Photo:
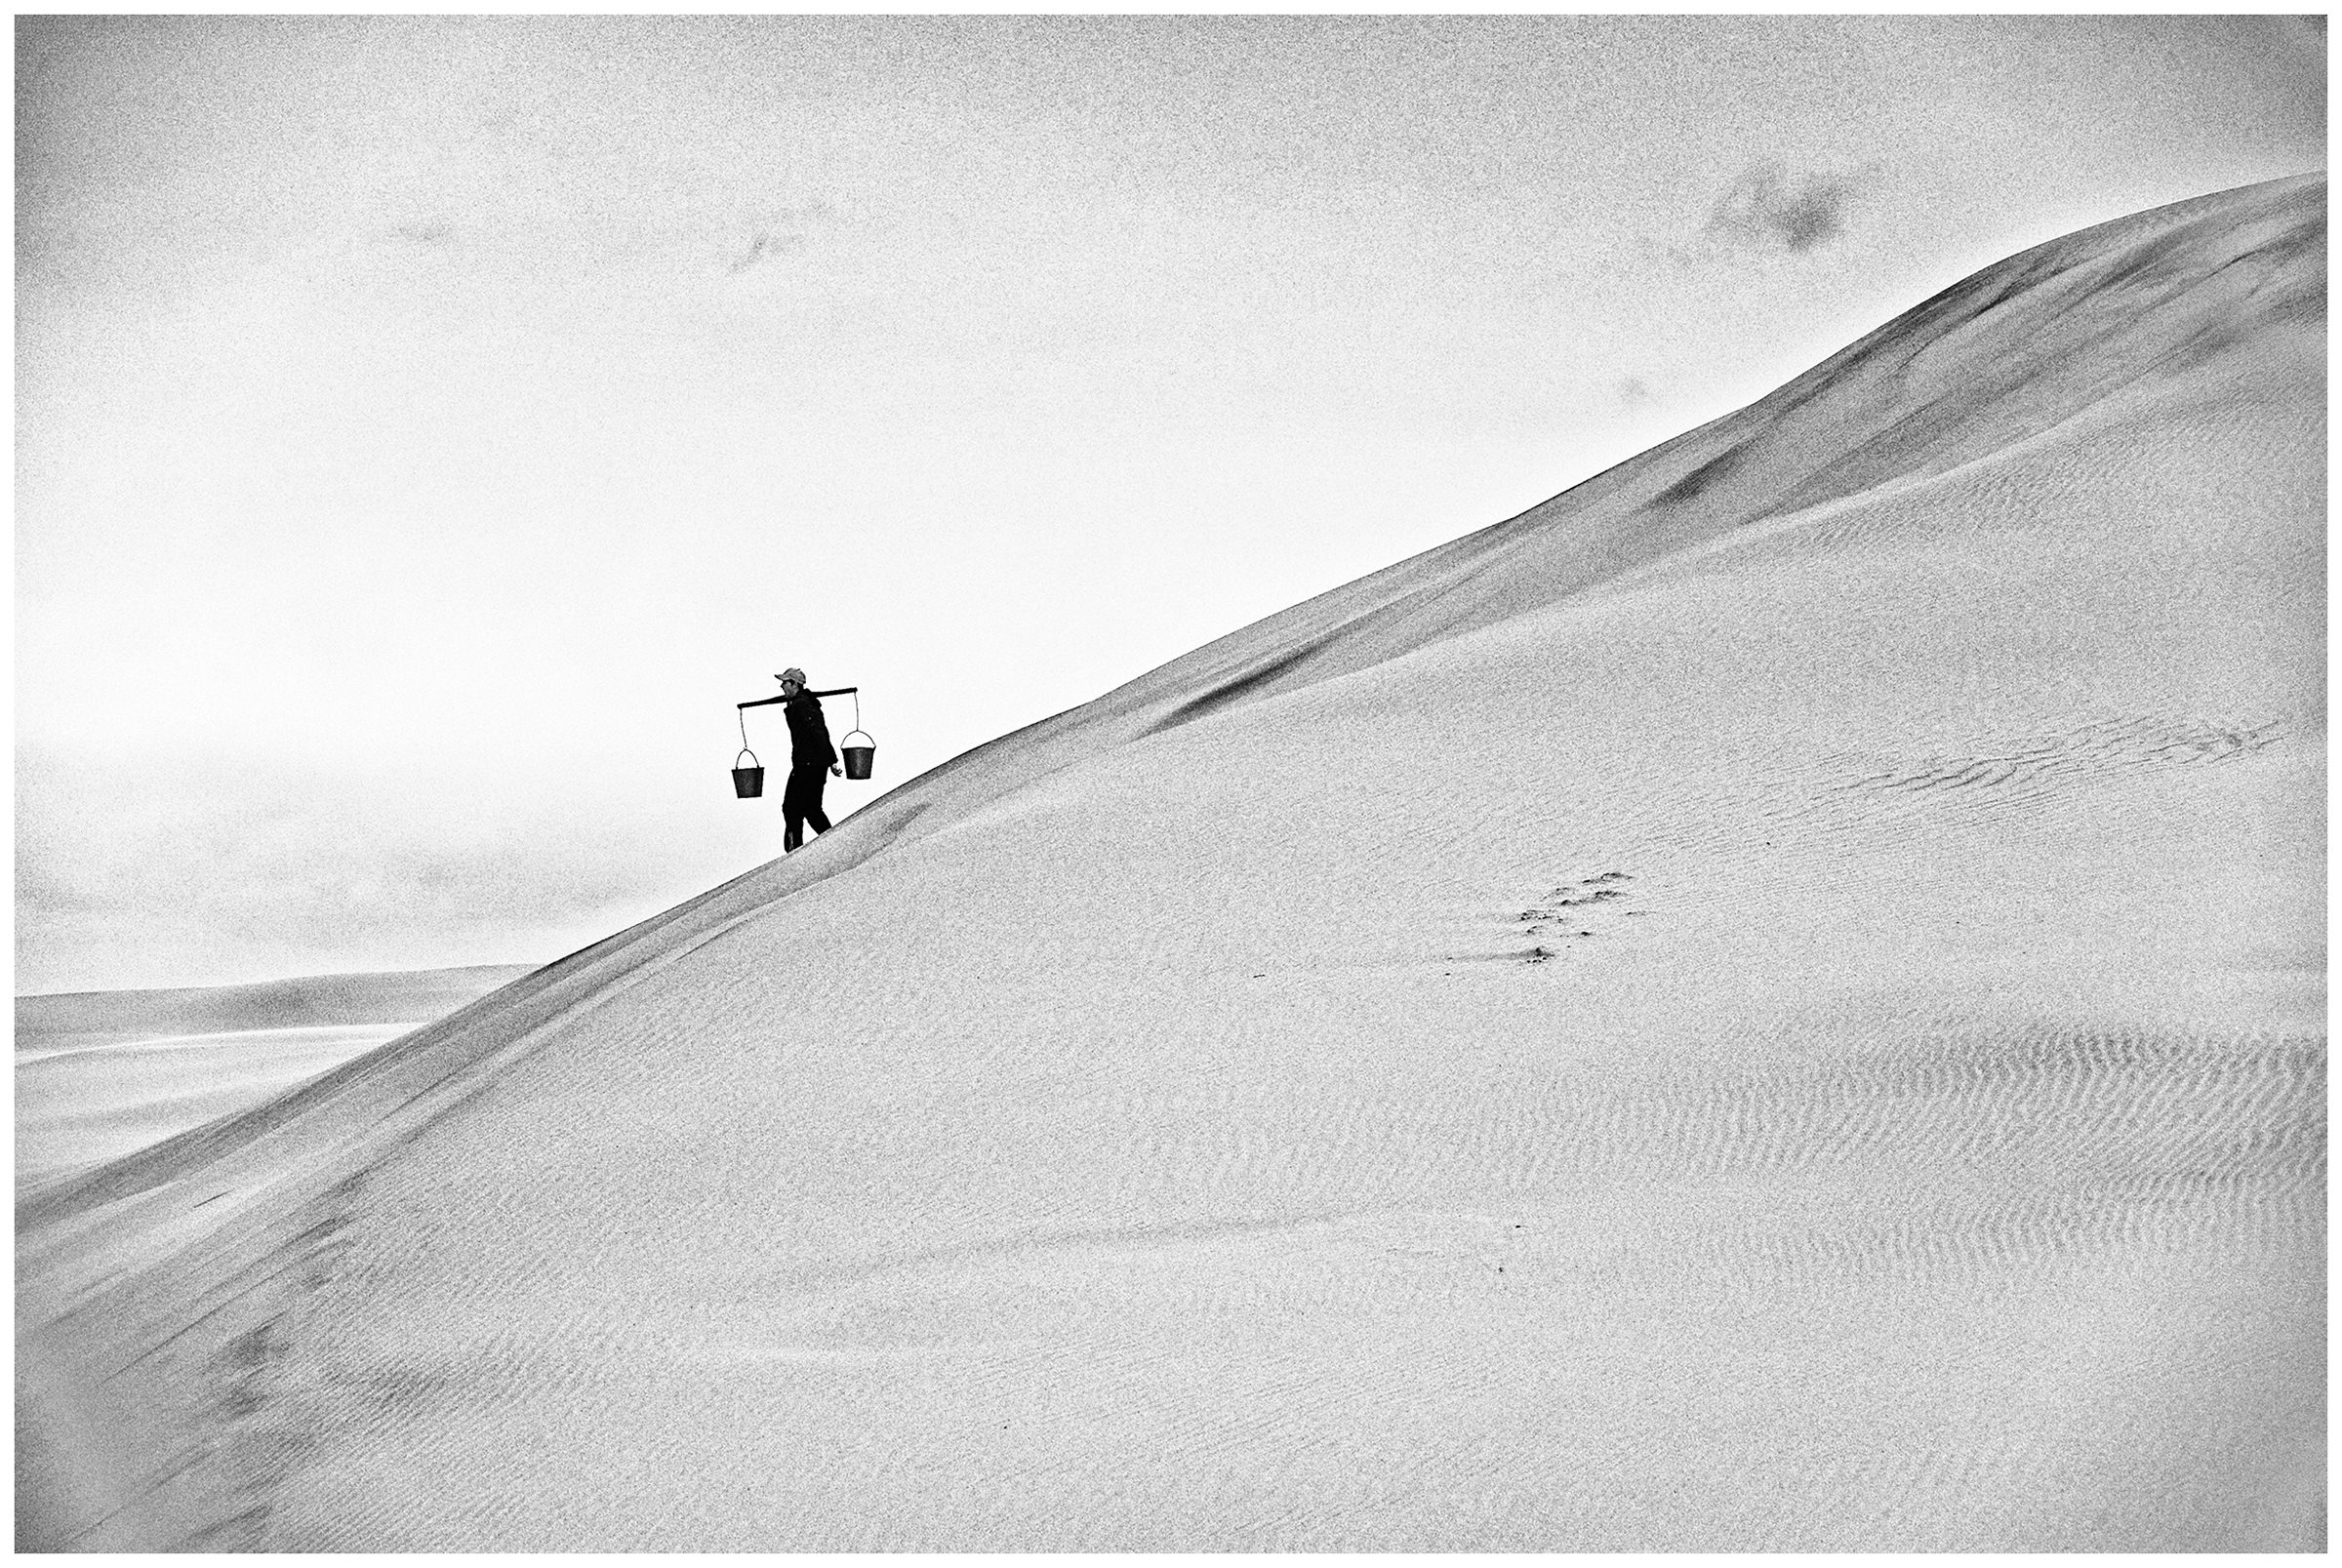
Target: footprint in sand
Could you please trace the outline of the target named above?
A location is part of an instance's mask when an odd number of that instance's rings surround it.
[[[1625,908],[1630,896],[1622,885],[1635,880],[1630,873],[1614,869],[1552,888],[1534,905],[1520,912],[1513,922],[1525,937],[1571,943],[1598,937],[1610,914],[1639,915],[1642,911]],[[1558,954],[1542,941],[1517,956],[1525,963],[1545,963]]]

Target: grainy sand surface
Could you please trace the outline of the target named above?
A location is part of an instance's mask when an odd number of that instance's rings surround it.
[[[2237,190],[2083,232],[1987,268],[1757,403],[1501,524],[1297,607],[903,786],[813,844],[260,1106],[34,1193],[20,1209],[20,1545],[289,1549],[2311,1549],[2322,1545],[2324,184],[2317,178]]]

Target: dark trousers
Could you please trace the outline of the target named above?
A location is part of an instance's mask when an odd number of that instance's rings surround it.
[[[817,834],[828,831],[831,825],[823,809],[822,799],[828,769],[818,766],[791,766],[783,796],[785,820],[785,853],[800,847],[804,840],[804,828],[809,823]]]

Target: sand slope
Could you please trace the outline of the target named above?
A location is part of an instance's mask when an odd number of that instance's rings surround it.
[[[20,1192],[67,1172],[122,1156],[217,1117],[246,1108],[429,1022],[528,972],[528,966],[472,966],[446,970],[315,977],[247,985],[46,994],[15,998],[15,1165]]]
[[[2323,180],[2209,196],[2083,232],[1987,268],[1756,403],[1513,519],[1278,615],[902,787],[816,842],[255,1109],[37,1193],[20,1209],[20,1543],[91,1548],[2301,1549],[2322,1542]]]

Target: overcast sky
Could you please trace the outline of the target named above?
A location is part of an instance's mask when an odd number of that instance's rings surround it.
[[[2283,17],[1878,18],[18,18],[17,989],[20,993],[553,958],[779,854],[780,803],[731,797],[737,700],[770,695],[785,664],[861,688],[879,779],[829,784],[833,815],[1005,731],[1080,703],[1247,622],[1502,517],[1755,397],[1959,276],[2025,246],[2124,212],[2324,165],[2322,24]],[[787,737],[771,709],[748,720],[762,758],[786,766]]]

